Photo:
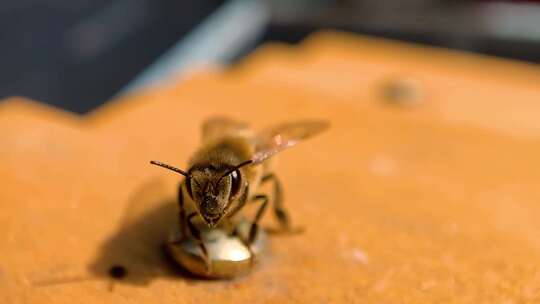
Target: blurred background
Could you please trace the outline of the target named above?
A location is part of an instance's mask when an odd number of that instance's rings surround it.
[[[540,62],[540,1],[389,0],[129,0],[3,0],[0,4],[0,98],[16,95],[26,96],[73,112],[86,113],[114,97],[185,71],[196,65],[213,64],[228,65],[240,60],[260,44],[270,41],[297,43],[312,32],[321,29],[335,29],[533,62]]]

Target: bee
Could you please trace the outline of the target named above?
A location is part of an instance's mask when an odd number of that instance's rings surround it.
[[[208,265],[208,252],[194,219],[202,220],[211,229],[218,227],[233,227],[231,234],[234,234],[237,215],[247,203],[259,203],[253,219],[252,218],[247,238],[242,240],[248,249],[257,237],[260,220],[270,204],[282,231],[292,231],[291,223],[288,213],[283,204],[282,186],[273,169],[275,155],[292,146],[327,129],[330,125],[326,121],[316,120],[308,120],[279,124],[257,132],[244,123],[224,117],[214,117],[206,121],[202,127],[202,145],[193,155],[189,162],[189,169],[186,171],[158,161],[151,161],[150,163],[173,171],[186,177],[180,184],[178,193],[179,221],[181,239],[191,236],[195,239]],[[272,202],[269,196],[259,191],[260,186],[267,183],[272,183],[273,189]]]

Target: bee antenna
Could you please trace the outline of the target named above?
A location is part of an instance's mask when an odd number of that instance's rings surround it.
[[[182,170],[164,163],[157,161],[152,161],[154,160],[150,161],[151,164],[159,166],[170,170],[178,173],[188,178],[189,178],[189,174],[186,172]]]
[[[224,177],[227,176],[240,168],[251,164],[253,163],[253,160],[247,160],[234,167],[233,168],[226,172],[221,176],[219,180],[220,180]]]

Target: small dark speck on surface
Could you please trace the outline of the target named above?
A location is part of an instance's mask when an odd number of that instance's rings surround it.
[[[109,274],[113,279],[117,279],[119,280],[127,276],[127,270],[124,266],[118,265],[113,265],[109,270]]]

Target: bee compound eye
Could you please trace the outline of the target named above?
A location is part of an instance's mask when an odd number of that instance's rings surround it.
[[[240,190],[241,180],[241,176],[239,170],[235,170],[230,174],[231,180],[231,196],[235,196]]]

